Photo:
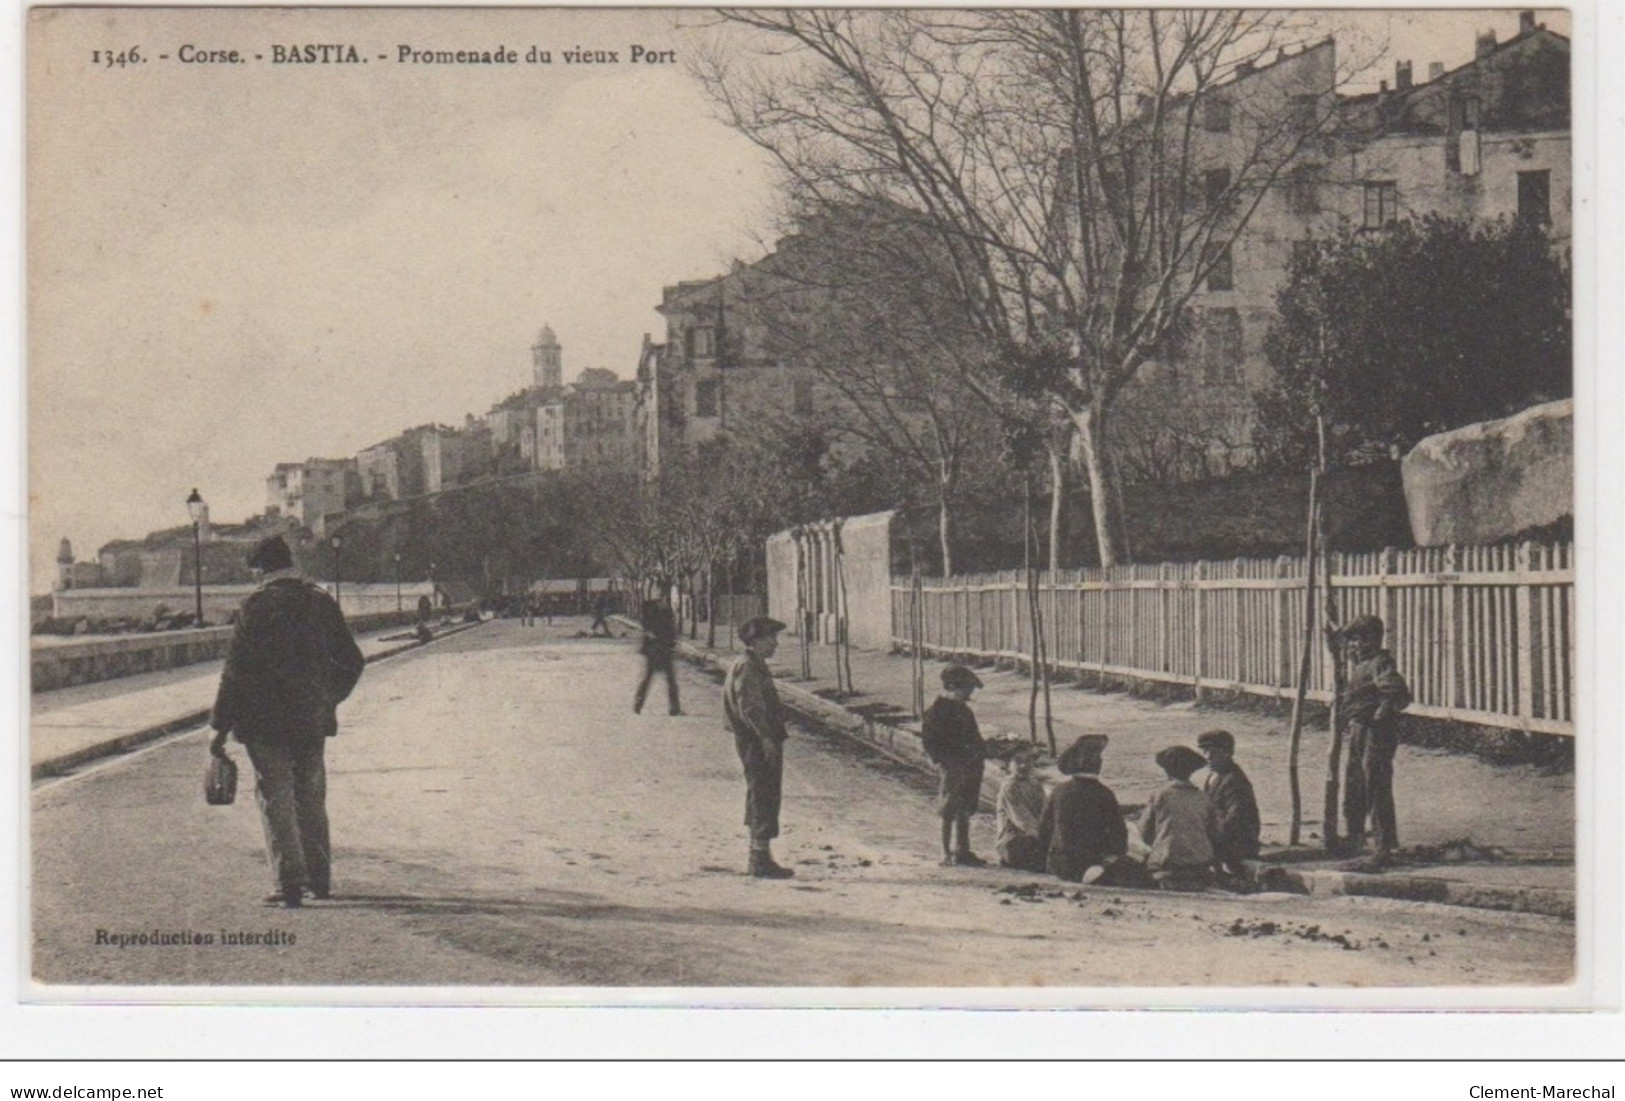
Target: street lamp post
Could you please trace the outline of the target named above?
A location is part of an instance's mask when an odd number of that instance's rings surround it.
[[[397,613],[401,612],[403,608],[401,577],[401,554],[397,552],[393,555],[395,571],[395,580],[397,591]]]
[[[207,506],[195,486],[185,502],[192,521],[194,537],[194,567],[195,611],[196,627],[204,627],[201,580],[201,521]]]
[[[334,594],[335,602],[339,603],[342,613],[341,592],[341,562],[342,540],[340,536],[335,533],[330,541],[335,553],[334,578]]]

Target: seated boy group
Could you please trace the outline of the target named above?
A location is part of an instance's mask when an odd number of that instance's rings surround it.
[[[1172,890],[1202,890],[1219,878],[1233,882],[1245,878],[1244,862],[1259,856],[1260,817],[1251,784],[1234,759],[1234,737],[1226,731],[1214,729],[1197,737],[1201,752],[1182,745],[1165,748],[1154,756],[1169,782],[1152,795],[1138,818],[1137,829],[1146,852],[1143,861],[1129,857],[1129,829],[1115,796],[1099,779],[1107,736],[1082,735],[1057,757],[1057,767],[1067,778],[1049,792],[1032,771],[1032,750],[1017,751],[997,798],[997,850],[1001,866],[1036,872],[1046,871],[1068,881],[1116,886],[1155,886]],[[982,683],[969,668],[951,664],[942,673],[944,692],[925,713],[923,748],[940,769],[943,864],[982,865],[969,846],[969,819],[977,808],[985,749],[967,700]],[[1205,767],[1209,772],[1200,790],[1189,779]]]

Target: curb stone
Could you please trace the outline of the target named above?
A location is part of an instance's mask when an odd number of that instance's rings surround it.
[[[1300,870],[1273,866],[1271,878],[1286,882],[1287,887],[1314,897],[1361,896],[1436,903],[1479,909],[1540,914],[1573,921],[1575,917],[1574,892],[1558,888],[1528,887],[1476,884],[1436,877],[1408,875],[1385,875],[1325,870]]]
[[[129,752],[151,742],[205,725],[213,708],[195,710],[159,723],[37,762],[30,769],[30,781],[54,778],[92,761]],[[427,642],[412,641],[368,656],[365,663],[370,664],[412,650],[422,648],[442,639],[478,627],[480,623],[459,625],[436,635]]]

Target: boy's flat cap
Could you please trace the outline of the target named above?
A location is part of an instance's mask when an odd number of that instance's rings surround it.
[[[1109,740],[1106,735],[1086,734],[1080,736],[1064,750],[1056,760],[1056,766],[1063,774],[1072,775],[1087,771],[1094,771],[1098,769],[1103,751]]]
[[[742,623],[738,629],[738,635],[741,641],[748,644],[756,640],[785,630],[786,624],[766,616],[755,616]]]
[[[1181,779],[1185,779],[1206,765],[1204,758],[1195,750],[1183,745],[1176,745],[1161,750],[1155,756],[1155,763],[1166,772]]]

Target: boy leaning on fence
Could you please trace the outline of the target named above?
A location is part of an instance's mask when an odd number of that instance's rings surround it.
[[[1339,699],[1338,721],[1348,739],[1343,792],[1346,844],[1353,851],[1363,846],[1368,816],[1372,823],[1377,860],[1386,861],[1398,848],[1397,823],[1393,791],[1393,764],[1398,742],[1398,716],[1412,701],[1411,693],[1390,652],[1382,648],[1384,625],[1380,618],[1363,614],[1332,634],[1333,645],[1342,644],[1347,665],[1344,689]]]

